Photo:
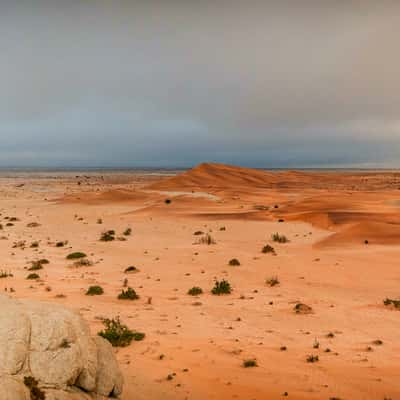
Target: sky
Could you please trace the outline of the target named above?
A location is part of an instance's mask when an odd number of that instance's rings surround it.
[[[0,6],[0,167],[188,167],[207,160],[256,167],[400,167],[400,0],[279,0],[272,1],[228,0],[2,0]]]

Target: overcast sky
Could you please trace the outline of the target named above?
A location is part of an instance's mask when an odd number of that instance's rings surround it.
[[[228,0],[2,0],[0,6],[0,166],[190,166],[202,161],[215,161],[262,167],[370,166],[389,167],[400,166],[400,1],[372,0],[278,0],[272,1]]]

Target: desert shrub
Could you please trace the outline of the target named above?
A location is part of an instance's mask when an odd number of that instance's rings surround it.
[[[131,266],[127,267],[124,271],[126,273],[137,272],[139,271],[137,267],[133,266]]]
[[[114,241],[115,239],[115,231],[113,230],[110,230],[102,232],[100,239],[100,241],[108,242],[109,241]]]
[[[102,295],[104,292],[103,288],[101,286],[95,285],[97,286],[90,286],[87,291],[86,294],[87,295],[93,296],[94,295]]]
[[[188,290],[188,295],[195,296],[199,295],[203,293],[203,290],[199,287],[195,286]]]
[[[79,268],[80,267],[86,267],[94,265],[92,264],[94,263],[90,260],[86,258],[82,258],[74,262],[74,266]]]
[[[119,316],[114,319],[105,319],[103,322],[105,329],[99,332],[98,335],[109,341],[114,347],[125,347],[129,345],[133,341],[131,340],[139,341],[144,339],[145,335],[144,333],[134,331],[130,330],[127,326],[121,323]]]
[[[39,262],[35,261],[33,262],[32,263],[32,264],[30,268],[28,268],[28,271],[33,271],[43,269],[42,263],[41,265]]]
[[[309,306],[303,303],[298,303],[294,306],[294,310],[296,314],[309,314],[313,312],[312,307]]]
[[[104,221],[100,218],[97,219],[97,224],[102,224],[103,222]]]
[[[12,276],[14,275],[10,272],[7,272],[2,270],[0,272],[0,278],[14,277]]]
[[[207,234],[203,236],[198,240],[198,244],[202,244],[209,245],[216,244],[216,242],[211,235],[207,233]]]
[[[214,286],[211,292],[213,293],[211,294],[217,295],[230,294],[232,290],[229,282],[225,280],[220,280],[222,281],[216,281]]]
[[[272,236],[272,240],[275,242],[282,243],[287,243],[288,241],[287,237],[278,233],[274,233]]]
[[[386,298],[386,299],[383,301],[384,305],[388,306],[392,305],[393,306],[397,309],[397,308],[400,309],[400,300],[398,300]]]
[[[196,236],[203,235],[204,233],[205,232],[198,230],[200,231],[195,231],[194,234]]]
[[[35,241],[31,243],[30,247],[33,248],[38,248],[39,246],[39,242],[37,241]]]
[[[26,278],[26,279],[31,280],[39,279],[40,277],[39,275],[35,273],[33,273],[29,274]]]
[[[308,357],[307,355],[306,361],[309,363],[314,363],[319,361],[319,359],[318,355],[314,356],[316,355],[309,355]]]
[[[56,247],[64,247],[67,243],[67,241],[60,241],[56,243]]]
[[[65,257],[69,260],[79,259],[81,258],[85,258],[86,256],[86,254],[82,252],[74,252],[70,254]]]
[[[240,261],[238,259],[234,258],[230,260],[229,263],[230,266],[240,266]]]
[[[271,287],[278,285],[279,285],[280,282],[278,278],[276,277],[271,277],[266,280],[266,284]]]
[[[30,399],[33,400],[45,400],[46,397],[44,392],[38,387],[38,383],[40,383],[33,377],[29,376],[25,376],[24,379],[24,385],[29,389],[30,395]]]
[[[170,199],[165,199],[165,204],[171,204],[172,200]]]
[[[262,248],[262,253],[275,253],[275,251],[273,247],[268,244],[266,245]]]
[[[124,236],[130,236],[132,234],[132,230],[131,228],[127,228],[123,233]]]
[[[118,295],[118,299],[127,300],[134,300],[139,299],[139,297],[135,291],[135,290],[129,287],[128,286],[127,290],[122,290],[120,294]]]
[[[246,368],[257,367],[257,361],[254,359],[247,359],[249,360],[244,360],[243,363],[243,367]]]
[[[32,228],[39,227],[40,225],[39,223],[35,222],[30,222],[32,223],[28,223],[27,226],[28,228]]]

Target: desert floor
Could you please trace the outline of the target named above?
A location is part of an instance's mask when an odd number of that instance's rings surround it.
[[[385,298],[400,299],[400,174],[389,172],[330,173],[276,172],[272,173],[204,163],[193,170],[177,176],[137,173],[48,173],[4,174],[0,176],[1,270],[14,275],[0,279],[0,289],[13,297],[47,300],[78,310],[90,324],[94,334],[103,328],[101,318],[119,316],[130,328],[146,333],[144,340],[116,350],[125,378],[124,400],[281,399],[364,399],[369,400],[400,399],[400,311],[382,303]],[[234,289],[230,295],[211,295],[214,280],[228,279]],[[31,262],[45,257],[51,262],[38,272],[40,279],[26,280]],[[93,265],[77,267],[65,257],[75,250],[87,254]],[[133,301],[117,299],[126,278],[141,298]],[[126,240],[100,241],[101,232],[111,229]],[[94,284],[104,287],[102,296],[85,296],[86,289]],[[197,230],[211,235],[216,244],[197,244],[202,235],[193,235]],[[295,313],[294,308],[298,302],[312,307],[312,313]],[[286,236],[289,243],[274,243],[270,237],[276,232]],[[186,294],[192,286],[200,286],[205,293],[194,297]],[[255,358],[258,367],[244,369],[243,362]],[[261,250],[267,244],[273,246],[276,254],[264,254]],[[272,287],[266,282],[276,276],[280,283]],[[137,273],[124,273],[128,266],[138,267]],[[240,260],[240,266],[229,266],[232,257]],[[318,356],[319,362],[306,362],[309,355]],[[122,234],[127,228],[133,229],[130,237]],[[69,242],[63,247],[55,247],[59,241]]]

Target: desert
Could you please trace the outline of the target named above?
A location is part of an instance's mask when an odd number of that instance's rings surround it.
[[[6,296],[17,300],[49,302],[80,313],[94,336],[104,328],[104,319],[118,318],[131,329],[145,335],[127,346],[113,348],[124,378],[122,400],[273,399],[396,399],[400,397],[398,328],[400,300],[398,262],[400,238],[400,173],[395,171],[270,171],[220,164],[204,163],[186,171],[155,172],[137,171],[4,172],[0,173],[1,267],[0,291]],[[81,252],[85,256],[75,260],[68,255]],[[120,296],[133,289],[134,296]]]

